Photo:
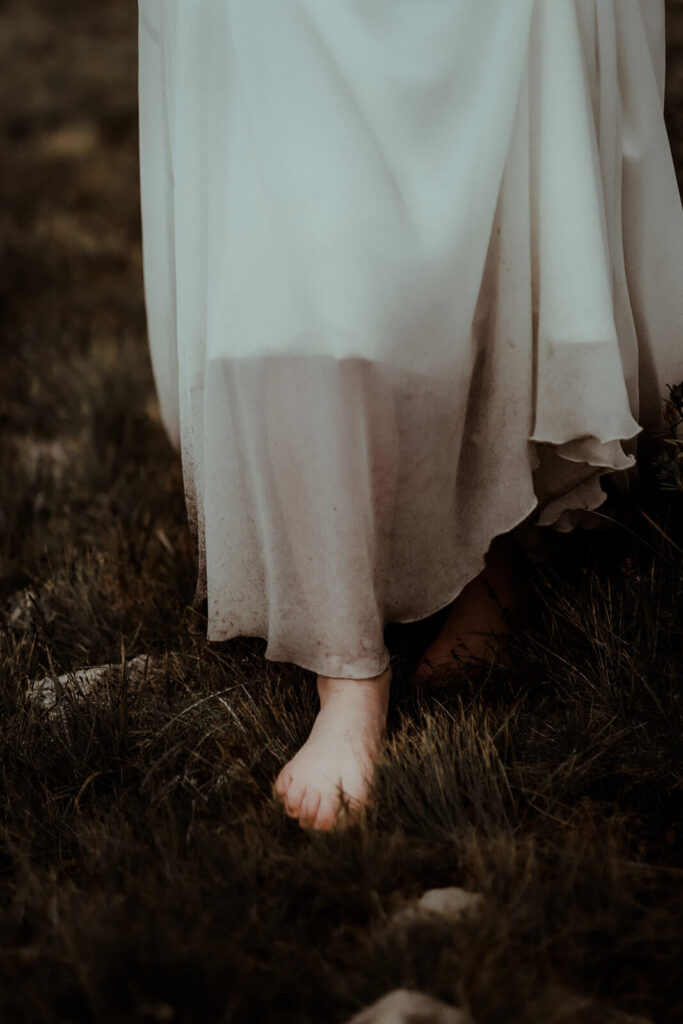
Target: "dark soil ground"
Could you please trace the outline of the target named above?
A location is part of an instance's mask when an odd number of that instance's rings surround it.
[[[378,768],[378,802],[363,827],[328,835],[303,834],[270,797],[271,780],[307,734],[315,709],[313,678],[295,667],[264,662],[262,640],[210,644],[189,630],[195,566],[184,511],[180,465],[160,426],[147,353],[141,276],[136,113],[136,4],[130,0],[1,0],[0,5],[0,132],[2,137],[0,445],[0,1021],[5,1022],[341,1022],[392,987],[415,987],[463,1007],[480,1023],[617,1021],[617,1010],[672,1024],[683,1020],[683,714],[680,673],[683,630],[683,493],[661,491],[644,465],[642,488],[627,501],[615,493],[603,511],[615,520],[609,529],[569,536],[555,566],[534,569],[534,621],[514,645],[512,669],[473,672],[467,681],[416,691],[407,685],[403,653],[421,634],[410,628],[393,631],[398,677],[393,695],[387,756]],[[56,714],[27,701],[29,680],[150,654],[143,682],[128,668],[80,699],[67,687]],[[484,905],[455,926],[435,919],[391,923],[392,910],[430,887],[451,885],[482,893]],[[683,165],[683,6],[671,4],[668,119],[679,170]]]

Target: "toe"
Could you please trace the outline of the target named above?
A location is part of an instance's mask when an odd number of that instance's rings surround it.
[[[320,830],[327,831],[333,828],[336,822],[339,805],[338,801],[334,798],[321,798],[320,804],[313,823],[315,828]]]
[[[321,792],[316,789],[309,789],[306,796],[302,802],[299,814],[299,823],[303,826],[308,827],[312,825],[316,817],[321,802],[322,796]]]
[[[287,814],[292,817],[298,817],[302,802],[306,795],[307,790],[305,784],[293,781],[287,791],[285,798],[285,806]]]
[[[278,795],[283,798],[287,792],[292,782],[292,771],[287,764],[281,771],[275,782],[275,789]]]

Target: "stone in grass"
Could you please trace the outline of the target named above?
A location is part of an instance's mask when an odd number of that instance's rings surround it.
[[[602,1018],[598,1018],[601,1024],[653,1024],[652,1019],[640,1016],[636,1016],[613,1009],[607,1010],[603,1010]]]
[[[435,917],[455,923],[463,918],[467,914],[479,910],[483,903],[483,897],[478,893],[469,892],[459,887],[445,887],[426,890],[419,899],[398,909],[391,919],[395,923],[409,923],[414,920]]]
[[[56,677],[46,676],[29,684],[27,691],[28,700],[42,707],[52,714],[57,708],[60,692],[66,692],[76,697],[86,696],[94,690],[119,681],[121,674],[121,664],[110,663],[76,670]],[[147,655],[140,655],[126,662],[125,667],[127,684],[136,684],[144,678],[147,661],[151,662]]]
[[[471,1024],[470,1018],[459,1009],[425,994],[407,989],[395,989],[361,1011],[348,1021],[348,1024]]]
[[[29,590],[19,590],[10,595],[6,602],[6,607],[4,613],[5,618],[9,626],[15,629],[28,632],[33,624],[35,594],[33,596]]]

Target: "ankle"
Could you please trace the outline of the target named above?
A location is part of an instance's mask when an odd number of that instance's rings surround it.
[[[353,702],[366,707],[370,710],[379,711],[386,715],[388,705],[392,674],[390,667],[385,672],[378,676],[365,679],[337,678],[322,676],[317,676],[317,688],[322,709],[328,703]]]

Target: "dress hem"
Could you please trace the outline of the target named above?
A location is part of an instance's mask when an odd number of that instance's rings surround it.
[[[391,655],[387,652],[387,657],[380,663],[381,667],[376,671],[366,671],[362,674],[350,674],[344,670],[345,663],[313,667],[313,662],[294,661],[290,658],[277,657],[266,648],[264,655],[266,659],[275,663],[295,664],[304,670],[332,678],[369,679],[382,675],[391,664]],[[392,625],[411,624],[428,618],[452,604],[464,589],[485,567],[485,551],[470,574],[466,578],[455,590],[450,590],[447,597],[441,599],[427,610],[415,616],[385,619],[383,628]],[[531,507],[505,528],[493,533],[487,549],[496,537],[510,532],[518,528],[535,512],[539,510],[540,502],[537,497]],[[260,633],[246,633],[238,632],[227,635],[207,636],[208,641],[222,642],[243,637],[262,639],[268,643],[268,637]],[[607,498],[607,493],[603,491],[601,499],[596,503],[589,506],[583,505],[574,510],[586,512],[593,511],[601,506]],[[543,525],[552,527],[561,517],[561,512],[555,521]],[[562,511],[572,511],[569,506]],[[571,528],[560,532],[571,532]],[[367,662],[372,667],[373,661]],[[595,467],[601,469],[605,467]]]

